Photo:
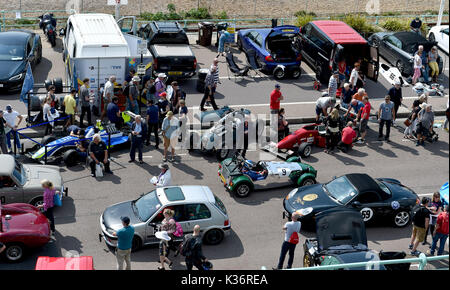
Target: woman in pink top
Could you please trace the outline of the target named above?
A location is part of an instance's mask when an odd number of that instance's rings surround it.
[[[412,78],[412,83],[414,86],[421,75],[421,68],[423,67],[422,63],[421,54],[422,56],[422,51],[419,50],[414,57],[414,74]]]
[[[53,213],[54,201],[54,196],[56,192],[51,181],[45,179],[41,181],[41,184],[44,189],[43,198],[43,204],[38,206],[39,209],[43,208],[44,212],[43,212],[45,216],[49,219],[52,233],[56,232],[55,231],[54,217]]]

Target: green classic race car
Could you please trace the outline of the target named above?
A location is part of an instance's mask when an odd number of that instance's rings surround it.
[[[250,160],[245,159],[238,153],[232,158],[226,159],[219,164],[219,170],[218,174],[221,181],[227,190],[234,193],[238,197],[243,198],[248,196],[254,189],[259,189],[285,186],[288,183],[300,186],[312,185],[316,183],[317,172],[312,166],[302,163],[300,157],[295,157],[289,158],[286,162],[264,161],[260,161],[256,163]]]

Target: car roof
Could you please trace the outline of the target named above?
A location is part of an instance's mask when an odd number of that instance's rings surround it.
[[[27,42],[31,34],[30,32],[23,31],[19,31],[11,30],[13,31],[0,32],[0,43],[16,44],[25,45]]]
[[[349,181],[353,184],[360,193],[376,190],[376,192],[379,192],[379,186],[373,178],[366,174],[356,173],[352,174],[349,174],[345,175]]]
[[[155,21],[150,23],[153,29],[158,31],[158,33],[162,33],[166,32],[170,33],[179,32],[183,31],[177,22],[167,22],[161,21],[163,22],[157,21]]]
[[[213,203],[215,200],[213,194],[210,189],[206,186],[192,185],[185,185],[181,186],[172,186],[157,188],[157,194],[162,204],[175,203],[204,203],[209,202]],[[180,188],[185,198],[184,200],[169,201],[163,190],[167,188]]]
[[[323,20],[318,20],[310,22],[314,25],[327,35],[328,38],[337,44],[367,44],[367,42],[360,34],[347,24],[341,21]]]
[[[1,163],[0,170],[0,176],[10,176],[11,172],[14,170],[15,166],[15,161],[13,156],[8,154],[0,154],[0,165]]]
[[[419,43],[428,42],[427,39],[420,35],[414,32],[410,32],[404,31],[406,32],[397,32],[393,34],[396,37],[406,44],[414,44]]]

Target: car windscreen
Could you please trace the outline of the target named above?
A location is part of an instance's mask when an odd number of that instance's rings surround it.
[[[148,193],[143,196],[137,200],[133,202],[135,209],[140,220],[144,222],[148,220],[153,214],[157,212],[162,205],[159,200],[156,194],[156,190],[153,191]]]
[[[14,171],[13,172],[14,177],[16,178],[18,182],[22,185],[24,184],[26,180],[25,173],[23,167],[20,163],[16,162]]]
[[[189,44],[188,38],[187,38],[186,34],[182,33],[157,33],[151,41],[151,45],[160,44]]]
[[[347,204],[350,200],[354,198],[357,193],[356,189],[350,181],[344,176],[337,178],[323,186],[327,189],[328,194],[338,201],[343,204]]]
[[[227,211],[222,201],[215,195],[214,194],[215,201],[214,205],[223,213],[226,215],[227,213]]]
[[[15,44],[2,43],[1,45],[0,43],[0,60],[9,61],[20,61],[24,59],[25,50],[19,45]]]
[[[388,187],[382,182],[375,179],[375,181],[384,192],[389,196],[393,195],[392,194]]]

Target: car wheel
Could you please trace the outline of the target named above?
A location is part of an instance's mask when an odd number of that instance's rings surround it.
[[[226,149],[216,149],[216,156],[218,161],[220,162],[224,160],[228,157],[229,153],[230,150]]]
[[[251,192],[251,187],[250,183],[246,182],[241,182],[243,183],[238,184],[235,190],[235,192],[236,196],[240,198],[244,198],[249,196]]]
[[[44,204],[42,195],[41,197],[38,197],[34,199],[30,202],[30,204],[36,207],[40,206]]]
[[[222,242],[224,235],[222,231],[218,229],[212,229],[205,233],[204,238],[203,237],[205,244],[212,245],[216,245]]]
[[[428,38],[430,42],[435,42],[436,40],[435,41],[435,37],[434,33],[430,33],[429,37]]]
[[[406,74],[405,73],[405,69],[402,61],[398,60],[400,61],[397,61],[396,66],[402,75]]]
[[[299,68],[295,68],[291,73],[293,79],[298,79],[301,75],[301,69]]]
[[[52,136],[45,136],[43,139],[42,137],[41,144],[46,145],[54,141],[56,141],[56,138]]]
[[[317,63],[316,63],[316,80],[320,82],[321,82],[322,73],[322,69],[321,64]]]
[[[402,210],[397,212],[396,212],[394,216],[394,223],[395,227],[404,227],[409,224],[410,218],[410,214],[408,211]]]
[[[310,253],[309,252],[305,252],[304,254],[303,263],[303,267],[311,267],[315,266],[313,264],[313,259]]]
[[[311,155],[312,149],[311,145],[306,143],[304,143],[300,145],[298,151],[299,155],[305,158],[309,157]]]
[[[134,236],[132,242],[132,252],[134,252],[138,250],[142,247],[142,241],[138,236]]]
[[[284,79],[286,75],[285,70],[280,67],[278,67],[274,70],[273,74],[275,79],[278,80]]]
[[[5,256],[8,261],[11,262],[18,262],[22,260],[24,256],[25,252],[23,245],[15,243],[14,244],[10,244],[6,246],[5,252]]]
[[[71,167],[76,165],[78,163],[78,159],[79,155],[77,151],[72,149],[67,151],[66,151],[63,156],[64,163],[65,163],[67,167]]]
[[[301,186],[308,186],[316,184],[316,180],[313,178],[308,178],[304,179],[301,183],[300,181],[301,177],[299,177],[298,181],[298,185]]]

